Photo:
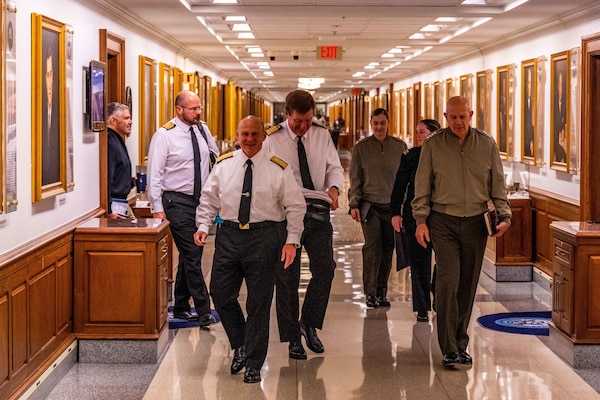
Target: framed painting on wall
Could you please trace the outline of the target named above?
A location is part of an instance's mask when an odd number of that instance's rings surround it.
[[[441,81],[436,81],[433,85],[433,102],[434,100],[433,109],[433,114],[434,118],[439,122],[441,126],[445,125],[443,114],[444,110],[443,99],[443,87]]]
[[[66,93],[65,38],[66,25],[42,15],[32,12],[32,161],[32,202],[36,202],[41,200],[67,191],[66,152]]]
[[[510,89],[509,84],[510,76],[510,67],[506,65],[497,68],[497,129],[496,140],[499,151],[502,158],[508,158],[508,141],[509,131],[508,127],[509,123],[509,110],[510,104],[509,93]]]
[[[155,88],[156,74],[156,61],[150,58],[140,55],[139,60],[139,114],[139,165],[145,165],[151,138],[156,130],[156,92]]]
[[[537,59],[531,59],[521,62],[521,82],[522,80],[521,94],[521,159],[524,163],[535,164],[537,144],[536,136],[537,108]]]
[[[550,86],[551,110],[550,163],[550,167],[557,170],[564,171],[569,171],[569,158],[570,137],[569,133],[570,125],[569,115],[570,97],[570,82],[569,77],[570,53],[567,51],[551,55],[551,84]]]
[[[174,102],[173,93],[174,69],[170,65],[160,62],[159,65],[159,71],[158,75],[159,79],[159,93],[158,93],[160,101],[159,108],[159,124],[163,124],[170,120],[174,117]]]
[[[433,84],[431,83],[427,83],[424,87],[425,91],[424,102],[425,103],[424,108],[424,117],[427,118],[435,118],[433,110],[433,100],[434,102],[433,93]]]

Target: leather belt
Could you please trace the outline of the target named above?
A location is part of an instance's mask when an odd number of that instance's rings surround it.
[[[242,223],[226,220],[222,222],[222,226],[230,228],[236,228],[242,230],[262,229],[275,226],[279,222],[271,221],[265,221],[253,223],[249,223],[245,225],[240,224]]]

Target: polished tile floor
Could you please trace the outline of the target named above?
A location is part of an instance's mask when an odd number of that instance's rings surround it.
[[[319,334],[327,350],[322,355],[309,352],[308,361],[289,360],[286,344],[279,343],[273,304],[269,351],[260,384],[243,384],[243,374],[229,375],[232,352],[222,326],[218,324],[208,330],[182,329],[172,333],[174,339],[159,365],[118,365],[76,364],[49,395],[49,399],[307,399],[420,399],[482,400],[487,399],[535,400],[540,399],[600,399],[600,373],[596,370],[573,370],[535,336],[510,334],[488,330],[478,325],[475,318],[486,314],[509,311],[531,311],[550,310],[550,292],[536,283],[497,283],[483,274],[481,278],[470,326],[471,340],[469,350],[474,359],[473,368],[466,370],[449,370],[441,366],[441,354],[437,343],[435,313],[429,323],[417,323],[412,309],[409,271],[392,272],[389,282],[390,308],[366,309],[362,292],[361,247],[362,233],[359,225],[346,214],[348,203],[343,203],[340,209],[332,214],[335,252],[337,267],[324,328]],[[212,249],[208,246],[203,267],[209,280]],[[303,289],[309,276],[305,259],[303,259]],[[348,155],[341,154],[344,165],[348,164]],[[244,291],[239,299],[245,300]]]

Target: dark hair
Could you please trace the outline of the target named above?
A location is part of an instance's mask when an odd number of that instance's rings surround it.
[[[389,119],[389,116],[387,110],[383,108],[376,108],[371,114],[371,118],[375,116],[383,115],[387,118],[385,119]]]
[[[419,122],[419,123],[423,123],[431,133],[432,133],[440,129],[441,127],[438,121],[433,119],[424,119]]]
[[[314,109],[315,107],[315,102],[313,97],[308,91],[297,89],[292,91],[286,96],[285,109],[286,113],[290,115],[295,111],[301,114],[305,114]]]

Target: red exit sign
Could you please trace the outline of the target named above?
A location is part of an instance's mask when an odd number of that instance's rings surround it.
[[[325,59],[342,60],[342,46],[317,46],[316,57],[318,59]]]

